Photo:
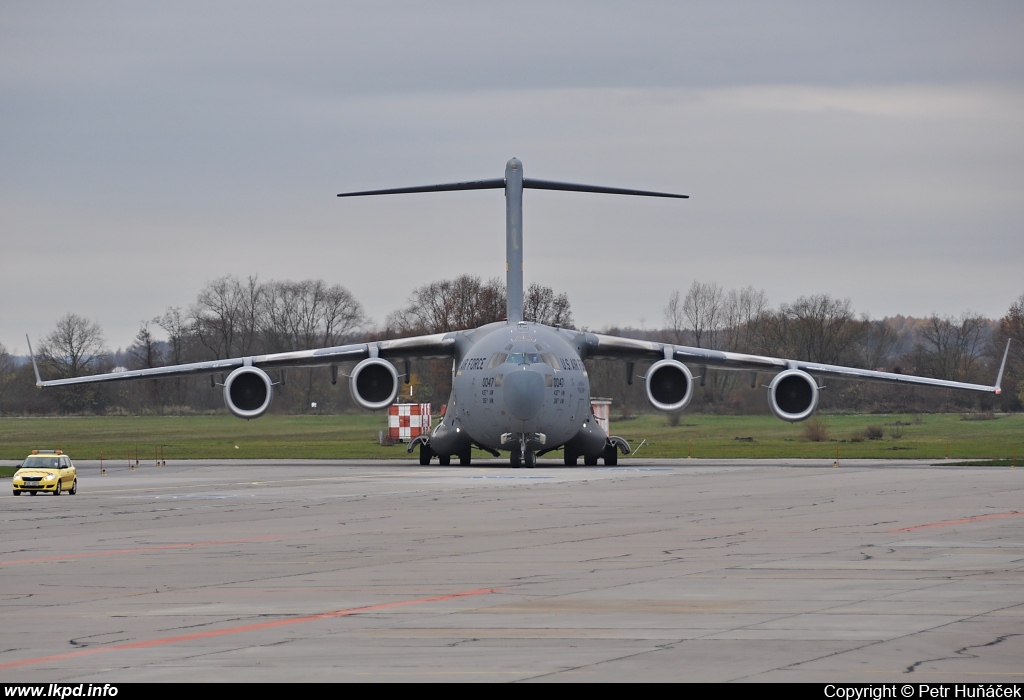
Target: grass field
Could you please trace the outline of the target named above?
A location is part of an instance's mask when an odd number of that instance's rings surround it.
[[[958,414],[922,415],[820,415],[827,429],[827,440],[815,442],[803,438],[807,424],[788,424],[769,416],[713,416],[684,413],[678,426],[670,426],[666,416],[652,415],[612,423],[612,432],[628,439],[639,456],[714,458],[834,458],[838,447],[840,458],[1008,459],[1017,454],[1024,459],[1024,415],[998,415],[988,420],[966,420]],[[246,422],[227,415],[176,417],[90,417],[0,418],[0,459],[20,460],[34,448],[62,449],[76,459],[128,460],[128,454],[142,462],[153,462],[159,449],[166,459],[227,458],[375,459],[406,458],[405,445],[379,446],[377,432],[387,424],[382,414],[328,416],[269,416]],[[871,426],[880,440],[864,437]]]

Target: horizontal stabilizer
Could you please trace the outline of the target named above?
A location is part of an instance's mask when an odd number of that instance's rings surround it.
[[[623,188],[599,186],[524,178],[522,188],[594,193],[673,198],[689,198],[688,195]],[[500,189],[505,187],[505,179],[491,179],[485,180],[396,188],[340,193],[336,197],[347,197],[451,191],[488,189]]]
[[[688,195],[641,190],[588,185],[524,178],[523,183],[524,188],[595,193],[672,198],[689,198]]]
[[[341,193],[336,197],[348,197],[393,194],[421,193],[430,192],[487,189],[498,189],[506,187],[504,179],[491,179],[487,180],[472,181],[432,185],[397,188]]]

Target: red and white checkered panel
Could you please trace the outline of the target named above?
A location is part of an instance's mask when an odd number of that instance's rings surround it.
[[[388,423],[390,437],[400,441],[409,440],[429,431],[431,427],[431,404],[427,403],[420,404],[394,404],[389,408]]]

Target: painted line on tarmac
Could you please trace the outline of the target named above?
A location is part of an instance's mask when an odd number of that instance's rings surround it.
[[[435,596],[351,608],[304,616],[190,634],[122,644],[84,649],[66,653],[27,659],[0,664],[0,670],[74,658],[108,652],[152,647],[285,626],[328,619],[351,616],[362,613],[373,612],[420,604],[445,601],[467,597],[497,593],[499,589],[487,588]]]
[[[284,539],[284,535],[269,535],[259,537],[183,543],[163,545],[92,552],[25,559],[0,561],[0,566],[55,561],[70,560],[90,557],[109,556],[150,551],[177,549],[226,544],[232,544]]]
[[[987,520],[1004,518],[1024,515],[1024,512],[1012,512],[1007,513],[979,516],[955,520],[945,521],[897,529],[888,530],[887,532],[892,533],[908,532],[918,530],[960,524],[964,524]]]

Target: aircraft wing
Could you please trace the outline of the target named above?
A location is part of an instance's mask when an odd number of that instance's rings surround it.
[[[991,386],[819,363],[721,351],[618,337],[599,334],[586,333],[587,358],[646,360],[674,359],[688,365],[707,366],[731,370],[741,370],[774,374],[791,369],[801,370],[815,377],[827,377],[977,391],[998,395],[1009,348],[1008,344],[995,384]]]
[[[455,349],[455,332],[344,345],[326,348],[232,358],[136,370],[131,370],[45,381],[41,379],[34,355],[32,357],[38,387],[46,387],[177,376],[227,373],[239,367],[252,366],[264,369],[276,369],[332,365],[349,362],[356,362],[374,356],[386,359],[411,359],[452,357]]]

